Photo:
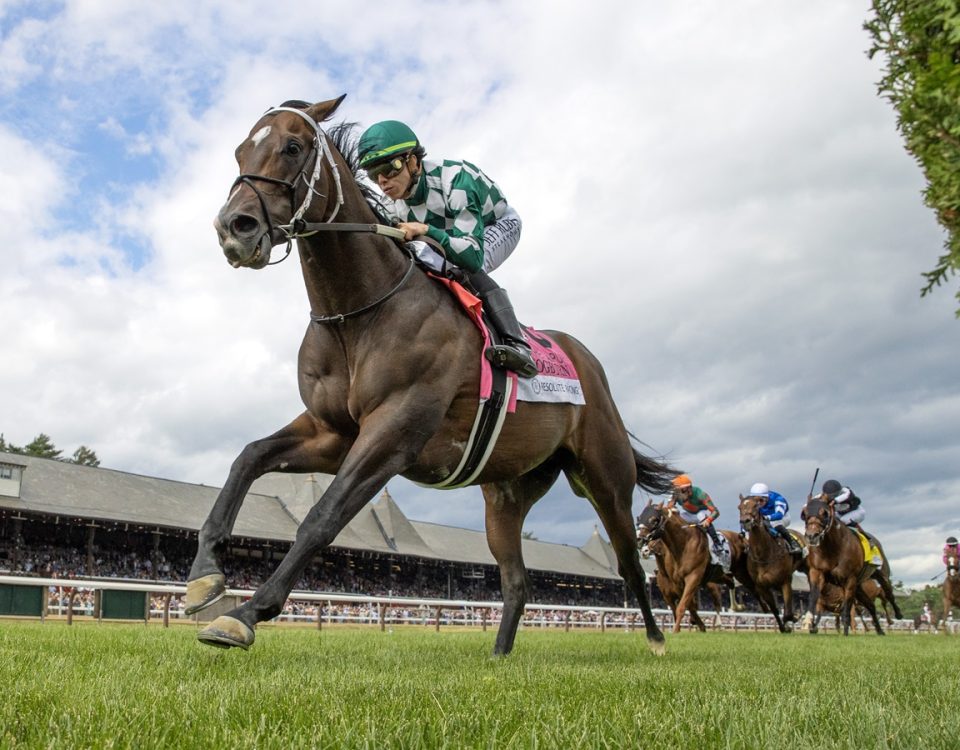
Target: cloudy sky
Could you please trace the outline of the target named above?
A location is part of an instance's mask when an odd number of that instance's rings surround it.
[[[869,2],[737,0],[721,3],[398,2],[365,6],[344,2],[27,2],[0,0],[0,290],[3,349],[0,370],[0,433],[18,445],[45,431],[67,455],[81,444],[94,448],[106,468],[219,486],[244,443],[275,431],[302,410],[295,383],[295,357],[309,313],[296,261],[260,271],[230,269],[210,224],[237,172],[232,152],[264,110],[289,98],[317,100],[348,94],[339,115],[364,124],[387,118],[409,121],[432,156],[470,159],[494,177],[525,220],[523,241],[496,277],[511,293],[521,320],[575,334],[602,359],[627,426],[715,497],[724,528],[737,528],[736,495],[763,480],[792,500],[795,527],[815,470],[852,486],[867,504],[867,523],[886,545],[896,579],[919,584],[940,571],[939,548],[947,534],[960,534],[960,329],[951,288],[920,300],[921,272],[934,266],[944,237],[922,200],[923,176],[902,146],[891,106],[875,93],[881,62],[867,60]],[[396,479],[387,486],[410,518],[482,529],[482,502],[478,488],[440,494]],[[597,517],[562,481],[530,514],[527,526],[539,539],[581,545],[592,532]]]

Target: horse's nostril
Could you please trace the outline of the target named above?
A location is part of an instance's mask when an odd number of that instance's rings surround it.
[[[260,225],[259,221],[253,217],[245,214],[241,214],[234,217],[230,224],[232,232],[237,236],[250,235],[256,233]]]

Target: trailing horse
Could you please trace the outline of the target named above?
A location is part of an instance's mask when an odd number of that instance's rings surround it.
[[[791,554],[780,540],[772,535],[769,523],[760,512],[767,498],[755,496],[744,497],[740,495],[739,511],[741,525],[747,533],[747,567],[761,601],[776,616],[780,632],[792,632],[796,621],[793,605],[793,573],[799,570],[806,572],[806,564],[803,557]],[[778,614],[778,607],[775,592],[778,588],[781,593],[783,604],[782,621]],[[797,542],[802,545],[802,540],[797,537]]]
[[[956,607],[960,608],[960,565],[956,552],[952,551],[947,553],[947,566],[946,577],[942,586],[943,596],[943,605],[942,618],[944,633],[950,633],[947,623],[948,615],[952,607]]]
[[[806,525],[805,534],[809,551],[807,559],[810,585],[810,610],[815,613],[810,632],[816,634],[821,614],[817,609],[819,597],[825,581],[830,581],[842,589],[842,604],[840,615],[846,636],[849,631],[851,612],[855,600],[860,602],[871,615],[876,632],[884,635],[873,600],[860,585],[869,578],[875,578],[893,607],[897,618],[902,616],[894,598],[888,575],[878,570],[878,566],[865,562],[863,547],[857,534],[837,520],[836,512],[833,501],[819,498],[809,498],[803,513]]]
[[[641,556],[652,553],[656,562],[655,582],[668,607],[675,612],[683,592],[684,582],[678,571],[678,565],[662,539],[652,539],[642,547]],[[714,605],[715,622],[719,622],[723,603],[724,586],[715,582],[707,582],[701,585],[701,590],[706,592]],[[704,633],[707,628],[699,614],[699,596],[693,596],[688,608],[691,624]]]
[[[198,550],[188,578],[187,612],[196,612],[218,600],[225,593],[223,558],[239,508],[253,480],[268,472],[324,472],[336,477],[301,523],[293,545],[269,578],[250,599],[198,632],[199,640],[215,646],[248,648],[254,641],[256,624],[276,617],[303,569],[392,477],[399,475],[422,484],[436,484],[449,478],[458,468],[479,407],[482,337],[446,287],[414,268],[413,258],[391,239],[368,204],[344,153],[351,157],[346,125],[325,132],[320,124],[336,111],[343,98],[317,103],[289,102],[264,114],[236,150],[240,173],[214,223],[222,250],[232,267],[258,269],[269,265],[273,245],[296,240],[310,314],[299,355],[298,380],[304,411],[276,433],[247,445],[239,455],[198,537]],[[500,570],[504,609],[493,653],[510,652],[530,589],[521,549],[521,526],[532,505],[564,474],[576,494],[591,501],[603,524],[617,557],[619,572],[640,603],[650,650],[663,654],[665,642],[649,607],[632,524],[632,492],[638,486],[656,494],[665,492],[676,471],[636,451],[616,409],[601,364],[581,343],[563,332],[547,332],[574,362],[586,405],[520,402],[504,419],[498,440],[481,471],[470,483],[481,485],[486,507],[486,539]]]
[[[829,613],[837,616],[835,621],[838,632],[841,627],[841,614],[843,603],[843,589],[825,580],[820,590],[817,605],[817,611],[820,615]],[[890,605],[880,584],[873,577],[862,581],[861,588],[864,594],[875,602],[879,599],[883,607],[885,616],[888,626],[894,624],[890,612]],[[853,607],[857,615],[863,620],[864,606],[855,600]],[[857,625],[851,616],[851,628],[855,630]]]
[[[674,609],[674,633],[680,632],[680,623],[684,613],[691,610],[699,588],[708,583],[717,583],[733,585],[733,578],[718,565],[712,563],[707,536],[702,529],[684,522],[674,508],[668,508],[651,502],[646,505],[637,520],[637,539],[643,544],[648,544],[652,541],[662,540],[664,546],[675,562],[674,573],[671,577],[681,591]],[[721,529],[720,533],[726,538],[731,550],[731,574],[738,580],[756,597],[756,591],[747,571],[743,541],[737,533]],[[773,612],[780,625],[779,616]]]

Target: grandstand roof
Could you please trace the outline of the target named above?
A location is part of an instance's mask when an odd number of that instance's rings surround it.
[[[6,494],[0,486],[0,512],[6,509],[88,520],[195,531],[200,529],[219,492],[219,488],[174,481],[55,460],[0,452],[0,463],[25,466],[18,497]],[[466,564],[495,565],[484,532],[409,520],[385,489],[378,499],[366,505],[336,538],[332,546],[357,550],[418,557]],[[333,477],[317,474],[269,474],[255,481],[236,519],[234,537],[293,542],[298,525],[331,483]],[[584,548],[529,539],[523,541],[524,560],[529,569],[595,578],[619,579],[609,543],[602,539],[596,529]]]

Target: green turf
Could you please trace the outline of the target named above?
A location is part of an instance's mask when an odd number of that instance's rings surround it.
[[[261,627],[251,651],[213,649],[196,642],[193,628],[132,625],[1,622],[0,630],[0,747],[420,748],[687,747],[778,748],[957,748],[960,744],[960,688],[957,681],[960,639],[929,635],[851,636],[760,633],[685,633],[668,637],[668,655],[654,658],[638,633],[520,631],[514,653],[503,660],[489,658],[494,633],[418,630],[317,630]]]

